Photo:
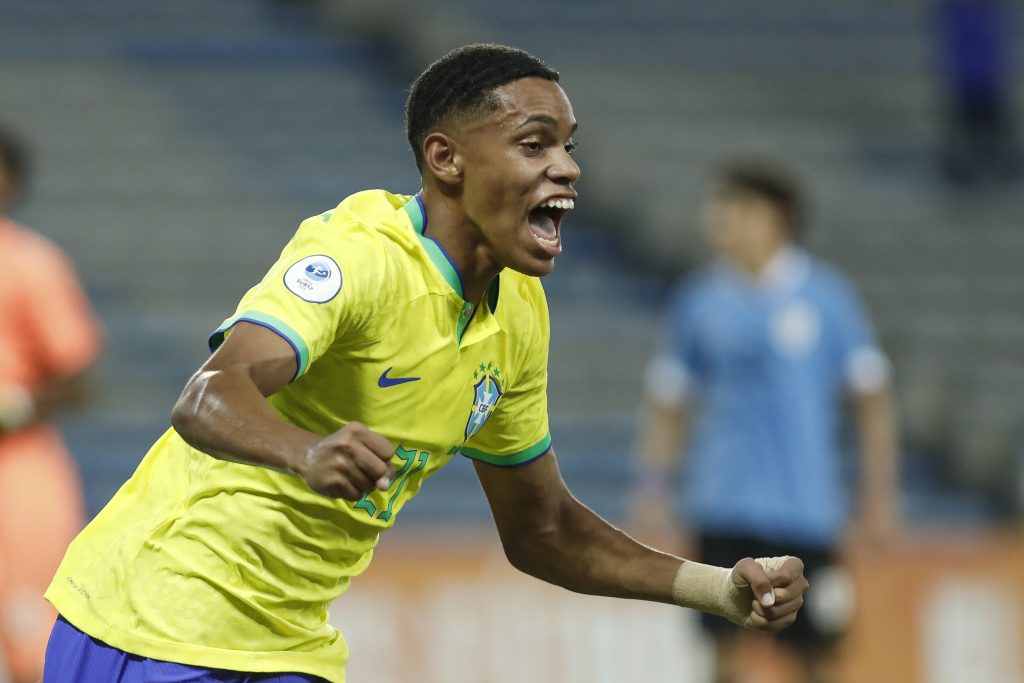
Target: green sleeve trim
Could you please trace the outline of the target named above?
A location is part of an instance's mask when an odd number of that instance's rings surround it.
[[[511,467],[525,464],[545,454],[551,449],[552,441],[550,432],[537,443],[531,447],[516,453],[505,455],[495,455],[467,447],[463,447],[459,452],[466,457],[492,465],[504,467]]]
[[[309,353],[307,345],[302,338],[293,328],[283,321],[273,316],[255,311],[246,311],[226,320],[209,338],[209,346],[211,352],[215,351],[223,342],[229,329],[239,322],[248,322],[262,326],[276,333],[291,345],[296,355],[297,369],[292,381],[299,378],[306,372],[309,362]]]

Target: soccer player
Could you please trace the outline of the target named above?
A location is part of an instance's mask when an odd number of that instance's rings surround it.
[[[746,559],[730,569],[703,566],[646,548],[604,522],[573,498],[560,478],[548,429],[546,386],[549,329],[544,295],[539,282],[562,252],[561,219],[574,204],[579,170],[571,155],[576,121],[555,71],[525,52],[496,45],[475,45],[455,50],[433,64],[413,83],[406,107],[407,132],[422,178],[422,190],[412,197],[377,190],[356,193],[332,210],[305,220],[263,281],[253,287],[211,339],[213,354],[187,384],[172,413],[172,428],[153,447],[131,479],[72,545],[47,594],[62,615],[50,640],[45,680],[278,681],[343,681],[348,652],[342,636],[326,622],[328,605],[367,567],[378,539],[430,476],[457,454],[473,459],[509,561],[529,574],[576,591],[681,604],[713,612],[752,628],[775,632],[793,621],[807,585],[798,558]]]
[[[6,213],[24,193],[29,179],[28,152],[15,136],[0,129],[0,680],[5,680],[5,670],[14,683],[39,680],[46,643],[56,614],[41,596],[69,543],[85,522],[79,474],[57,430],[48,422],[53,412],[82,402],[88,397],[83,373],[97,358],[101,345],[101,330],[70,264],[57,245],[6,217]]]
[[[644,472],[635,492],[637,527],[651,527],[675,516],[670,485],[691,416],[694,422],[683,492],[683,525],[693,532],[702,562],[726,564],[749,553],[770,554],[781,547],[801,555],[810,580],[840,587],[835,551],[848,525],[839,438],[840,409],[847,398],[853,404],[863,463],[859,530],[874,542],[890,537],[896,525],[896,450],[888,387],[888,362],[874,340],[867,317],[852,286],[836,269],[810,256],[797,242],[803,213],[799,188],[788,172],[771,162],[750,159],[726,163],[720,170],[704,208],[707,235],[719,260],[682,282],[666,307],[664,328],[658,350],[648,367],[648,411],[638,448]],[[775,648],[803,665],[809,682],[832,681],[838,612],[814,599],[829,591],[818,591],[790,629],[775,641]],[[719,682],[746,680],[735,671],[740,662],[736,629],[718,620],[703,620],[717,641]]]

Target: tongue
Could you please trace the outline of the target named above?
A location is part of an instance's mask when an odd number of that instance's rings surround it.
[[[554,219],[546,213],[538,210],[530,213],[529,218],[529,224],[531,229],[534,234],[545,239],[554,239],[557,235]]]

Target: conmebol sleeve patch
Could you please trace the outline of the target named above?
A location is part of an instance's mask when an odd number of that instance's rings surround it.
[[[340,292],[342,285],[342,272],[336,261],[327,255],[313,255],[301,259],[289,267],[284,276],[284,283],[287,289],[303,300],[312,303],[325,303],[333,299]]]

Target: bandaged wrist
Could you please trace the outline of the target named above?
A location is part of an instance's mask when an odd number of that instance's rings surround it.
[[[749,616],[751,599],[749,591],[741,591],[731,580],[731,569],[717,567],[691,561],[684,561],[680,567],[673,582],[672,593],[674,601],[681,606],[724,617],[733,623],[742,624]]]
[[[24,388],[16,384],[0,385],[0,431],[15,431],[29,424],[35,418],[35,405],[29,392]]]
[[[754,597],[747,584],[737,585],[732,580],[732,569],[717,567],[691,561],[683,561],[673,581],[672,592],[673,599],[677,605],[717,615],[744,627],[749,627]],[[768,573],[780,568],[788,557],[774,557],[772,558],[758,558],[754,561]]]

